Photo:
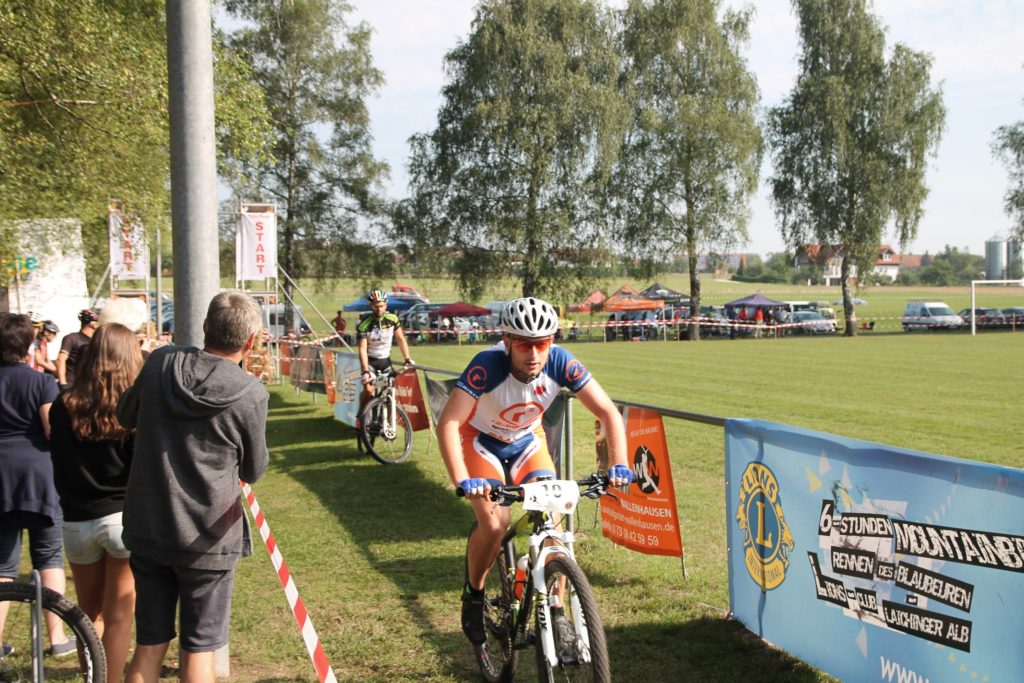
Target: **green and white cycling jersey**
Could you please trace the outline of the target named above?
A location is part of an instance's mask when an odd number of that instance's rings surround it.
[[[367,339],[367,352],[368,358],[389,359],[395,331],[401,327],[400,319],[394,313],[386,312],[380,317],[370,314],[359,322],[356,328],[357,339]]]

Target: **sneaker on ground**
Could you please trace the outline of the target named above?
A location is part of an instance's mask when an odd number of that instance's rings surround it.
[[[67,642],[52,645],[48,653],[56,657],[63,657],[75,653],[77,650],[77,641],[74,635],[68,637]]]
[[[0,660],[14,653],[14,646],[10,643],[3,643],[0,646]]]
[[[474,645],[483,644],[486,640],[486,633],[484,627],[484,611],[485,595],[477,596],[463,591],[462,598],[461,620],[462,628],[468,640]]]

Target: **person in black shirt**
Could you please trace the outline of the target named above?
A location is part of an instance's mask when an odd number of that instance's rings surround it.
[[[122,540],[122,512],[133,449],[134,430],[125,429],[116,418],[117,402],[141,370],[143,359],[136,337],[126,326],[110,322],[99,328],[82,354],[73,384],[54,402],[50,412],[51,430],[51,452],[55,482],[64,516],[64,547],[74,578],[79,605],[92,621],[103,620],[102,638],[108,664],[108,683],[121,681],[130,645],[135,599],[134,579],[129,564],[129,553]]]
[[[92,309],[84,309],[78,315],[81,325],[80,331],[66,336],[63,340],[56,362],[58,383],[62,389],[70,385],[74,378],[74,369],[82,349],[88,345],[98,325],[98,316]]]

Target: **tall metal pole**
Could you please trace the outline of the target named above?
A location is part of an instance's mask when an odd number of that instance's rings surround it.
[[[220,283],[216,201],[216,175],[213,72],[210,0],[171,0],[166,3],[168,42],[169,96],[172,202],[172,244],[174,264],[175,344],[203,346],[202,325],[210,299],[218,292]]]
[[[202,347],[204,339],[203,323],[209,302],[219,289],[220,282],[216,195],[216,152],[215,139],[211,0],[168,0],[166,8],[167,19],[172,209],[172,249],[174,264],[175,344]],[[215,653],[215,671],[218,676],[229,676],[228,644]]]

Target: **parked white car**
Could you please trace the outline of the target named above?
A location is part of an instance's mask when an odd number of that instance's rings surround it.
[[[904,331],[910,331],[914,329],[960,329],[965,325],[964,320],[951,308],[943,302],[935,301],[928,302],[912,301],[906,304],[901,321]]]

